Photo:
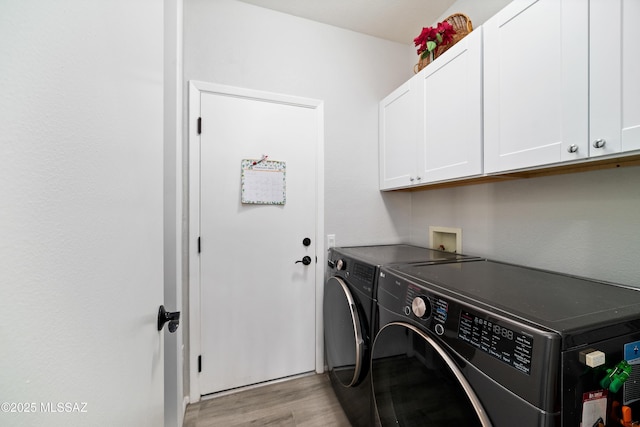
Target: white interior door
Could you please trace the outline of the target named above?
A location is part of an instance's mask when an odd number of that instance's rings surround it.
[[[0,404],[0,426],[130,426],[153,427],[163,426],[163,332],[157,331],[157,314],[163,295],[163,2],[117,0],[89,2],[62,0],[58,2],[3,2],[0,20],[0,61],[3,65],[0,80],[0,244],[0,348]]]
[[[201,92],[200,99],[202,129],[200,137],[200,273],[201,353],[200,394],[207,394],[311,371],[316,368],[316,307],[317,191],[317,149],[320,135],[318,110],[283,97],[257,93],[235,94]],[[269,160],[283,162],[285,169],[285,204],[248,204],[241,201],[241,162],[246,159],[260,160],[264,154]],[[309,265],[295,262],[306,256],[312,261]],[[311,240],[308,246],[303,245],[304,238]],[[245,181],[245,192],[250,190],[249,183]],[[252,201],[262,201],[259,196]]]

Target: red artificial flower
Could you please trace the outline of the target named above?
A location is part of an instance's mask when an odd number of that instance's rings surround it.
[[[436,28],[432,27],[423,28],[420,34],[414,40],[415,47],[418,47],[417,54],[419,55],[425,52],[428,53],[434,50],[439,44],[447,44],[451,42],[455,33],[455,31],[451,25],[446,21],[444,21],[440,23],[439,22]]]
[[[442,38],[442,44],[446,44],[450,43],[453,39],[453,36],[456,32],[453,28],[451,24],[446,21],[439,23],[438,26],[437,31],[441,34]]]

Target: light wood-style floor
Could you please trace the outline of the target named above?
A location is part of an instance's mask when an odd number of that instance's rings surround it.
[[[340,427],[349,427],[350,425],[331,387],[330,380],[326,374],[318,375],[313,374],[306,376],[254,388],[204,400],[196,404],[190,404],[187,408],[183,427],[281,426],[286,427],[294,426],[317,427],[333,426]]]

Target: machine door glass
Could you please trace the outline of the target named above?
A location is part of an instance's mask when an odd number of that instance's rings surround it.
[[[422,331],[408,324],[395,322],[383,327],[378,334],[373,345],[371,371],[374,396],[379,424],[384,427],[391,426],[484,426],[491,426],[490,421],[471,387],[453,360],[440,345]]]
[[[324,312],[325,346],[328,368],[344,387],[352,387],[358,385],[367,373],[369,356],[366,341],[368,335],[368,329],[365,321],[366,317],[360,303],[354,296],[343,279],[336,277],[331,277],[325,285]]]

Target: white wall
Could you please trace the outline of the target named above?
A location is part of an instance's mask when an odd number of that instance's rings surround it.
[[[513,0],[484,0],[480,1],[476,0],[458,0],[441,15],[437,22],[441,21],[450,15],[456,13],[463,13],[467,15],[471,21],[474,29],[478,27]]]
[[[184,80],[192,79],[325,100],[325,154],[326,234],[336,234],[337,245],[395,242],[409,237],[408,193],[381,194],[378,190],[378,101],[411,76],[415,58],[414,46],[397,44],[232,0],[185,0],[184,31]]]
[[[631,285],[640,286],[640,167],[624,168],[520,180],[412,193],[412,243],[428,245],[428,225],[463,227],[463,252],[481,255],[495,259]]]

